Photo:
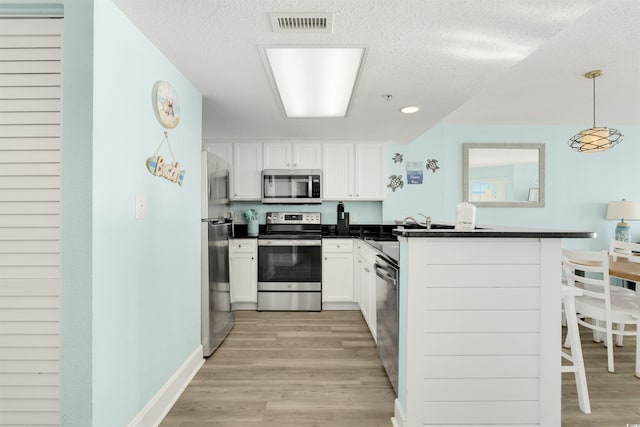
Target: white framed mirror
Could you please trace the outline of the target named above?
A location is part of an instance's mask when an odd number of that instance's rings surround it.
[[[475,143],[464,143],[463,148],[463,201],[469,202],[479,207],[544,207],[545,199],[545,144]]]

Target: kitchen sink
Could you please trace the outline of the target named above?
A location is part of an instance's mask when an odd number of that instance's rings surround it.
[[[407,224],[398,224],[398,228],[423,230],[427,230],[426,226],[413,223],[409,223]],[[430,230],[454,230],[456,226],[445,224],[431,224]],[[480,230],[484,228],[481,227],[475,227],[476,230]]]
[[[424,225],[420,225],[415,223],[408,223],[406,224],[402,224],[398,225],[398,228],[411,229],[420,229],[425,230],[428,228]],[[454,225],[436,224],[431,224],[431,228],[429,228],[433,230],[438,229],[454,229]]]

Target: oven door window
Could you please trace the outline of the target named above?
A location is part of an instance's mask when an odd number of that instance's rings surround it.
[[[258,282],[321,282],[322,273],[321,250],[321,246],[258,246]]]

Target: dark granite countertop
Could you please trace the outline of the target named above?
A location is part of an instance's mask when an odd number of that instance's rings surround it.
[[[349,232],[338,232],[336,225],[322,225],[322,238],[347,238],[352,237],[357,238],[387,241],[393,241],[398,239],[391,233],[396,226],[387,224],[349,224]]]
[[[392,231],[397,225],[383,224],[362,224],[364,225],[350,224],[348,232],[338,232],[336,224],[322,224],[322,238],[358,238],[385,241],[396,241],[397,237],[392,234]],[[234,224],[233,238],[257,238],[257,236],[249,236],[247,233],[247,224]],[[259,228],[260,234],[265,232],[265,225],[260,223]]]
[[[248,229],[247,224],[238,224],[234,223],[233,228],[233,232],[231,238],[238,239],[247,238],[251,239],[255,239],[258,237],[256,236],[252,236],[248,235]],[[263,232],[264,230],[264,225],[260,225],[260,229],[259,232]]]
[[[402,228],[403,226],[388,224],[350,224],[348,232],[338,232],[336,225],[330,224],[322,225],[322,238],[360,238],[365,240],[386,241],[396,241],[398,236],[407,237],[438,238],[515,238],[519,237],[532,238],[595,238],[597,233],[590,231],[560,230],[552,229],[482,225],[477,226],[475,230],[471,231],[455,230],[452,224],[433,224],[431,231],[423,228]],[[247,234],[247,224],[235,224],[233,238],[257,238]],[[264,225],[260,225],[260,233],[264,232]]]
[[[419,238],[596,238],[596,232],[534,228],[498,226],[477,226],[475,230],[469,231],[455,230],[452,225],[434,224],[434,229],[429,230],[422,228],[413,228],[405,229],[397,228],[393,230],[392,234],[396,236]]]

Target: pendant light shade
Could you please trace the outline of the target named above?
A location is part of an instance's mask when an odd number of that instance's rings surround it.
[[[616,129],[605,127],[596,127],[595,113],[596,109],[595,94],[595,79],[603,74],[602,70],[594,70],[585,74],[584,77],[593,80],[593,127],[582,131],[570,138],[568,143],[573,150],[580,152],[597,152],[609,150],[623,140],[623,135]]]

